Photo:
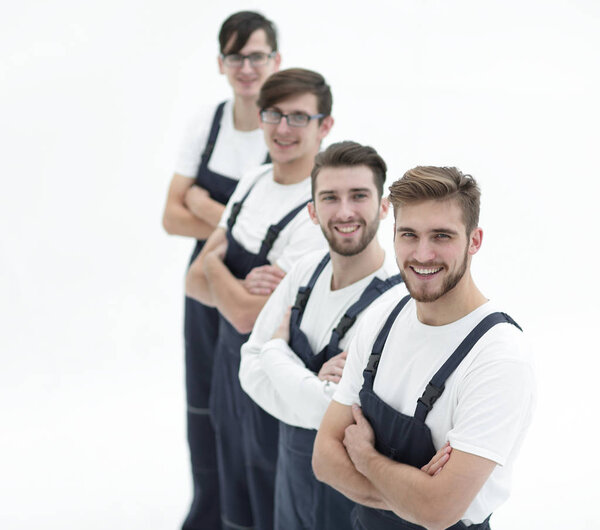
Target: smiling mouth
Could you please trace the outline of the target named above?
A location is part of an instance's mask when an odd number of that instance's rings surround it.
[[[273,142],[279,146],[284,148],[289,147],[296,144],[298,142],[294,141],[287,141],[287,142],[277,139],[276,138]]]
[[[432,276],[439,272],[444,268],[442,267],[420,267],[410,266],[410,267],[417,275],[426,277],[428,276]]]
[[[334,226],[335,230],[343,234],[350,234],[355,232],[359,229],[360,225],[356,224],[357,225],[343,226]]]

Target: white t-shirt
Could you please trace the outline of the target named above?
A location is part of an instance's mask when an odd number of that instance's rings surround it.
[[[230,99],[225,104],[219,132],[208,166],[213,172],[238,180],[243,174],[265,162],[267,150],[262,129],[257,129],[250,131],[239,131],[234,128],[233,115],[233,103]],[[211,105],[202,108],[190,121],[186,130],[175,168],[176,173],[191,178],[195,178],[209,134],[216,107]]]
[[[242,387],[256,403],[273,416],[288,424],[309,429],[317,429],[330,402],[337,384],[320,380],[315,373],[309,370],[283,339],[270,339],[278,327],[287,308],[294,304],[299,287],[307,285],[317,265],[325,255],[320,251],[304,257],[292,268],[273,293],[260,313],[248,342],[241,347],[240,379]],[[399,272],[394,260],[386,260],[383,266],[372,274],[342,289],[331,291],[332,264],[330,260],[321,273],[312,291],[305,309],[300,328],[306,335],[312,350],[316,355],[328,344],[333,330],[349,307],[356,302],[364,290],[375,276],[383,280]],[[359,314],[357,320],[340,342],[340,346],[343,350],[353,335],[365,311]],[[403,296],[406,292],[403,284],[392,288],[396,296]]]
[[[480,339],[445,384],[445,389],[424,422],[431,430],[434,448],[439,449],[448,440],[453,448],[489,459],[498,464],[463,516],[465,524],[480,523],[508,498],[514,461],[532,417],[535,399],[535,388],[532,353],[522,333],[514,325],[502,323],[493,327]],[[417,320],[415,300],[410,300],[396,320],[387,339],[375,378],[374,391],[383,401],[402,413],[413,416],[417,401],[434,374],[473,328],[487,315],[497,310],[489,301],[458,321],[442,326],[428,326]],[[368,310],[350,345],[343,376],[333,399],[345,405],[359,402],[359,395],[363,382],[363,371],[368,361],[374,341],[391,311],[400,298],[385,295]]]
[[[252,171],[243,176],[228,203],[219,223],[219,227],[227,229],[227,223],[233,204],[241,200],[255,181],[256,183],[243,205],[232,231],[233,238],[249,252],[258,253],[270,225],[276,224],[287,214],[303,202],[311,199],[311,183],[309,177],[296,184],[282,185],[273,180],[272,164],[266,164]],[[327,248],[327,243],[319,227],[312,222],[308,214],[308,210],[305,206],[280,233],[267,257],[269,261],[287,272],[297,260],[308,252],[321,249],[324,255]]]

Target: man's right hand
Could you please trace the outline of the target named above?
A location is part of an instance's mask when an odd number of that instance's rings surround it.
[[[318,374],[319,379],[336,383],[339,383],[346,360],[347,352],[344,351],[329,360],[323,364]]]
[[[246,289],[250,294],[268,296],[274,291],[285,275],[284,271],[275,265],[263,265],[265,266],[256,267],[250,271],[244,280],[243,283]]]
[[[449,460],[452,449],[448,441],[432,458],[426,465],[421,468],[422,472],[423,471],[431,476],[435,476],[442,470],[444,466]]]

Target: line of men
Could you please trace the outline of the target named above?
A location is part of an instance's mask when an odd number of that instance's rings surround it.
[[[481,246],[482,232],[478,225],[480,191],[474,179],[454,168],[416,167],[389,188],[394,212],[394,256],[387,256],[376,237],[380,220],[386,217],[390,203],[383,196],[387,165],[373,148],[343,141],[320,152],[321,143],[333,127],[331,90],[320,73],[298,68],[279,71],[280,59],[274,25],[257,12],[240,12],[229,17],[221,27],[219,66],[233,89],[234,98],[210,110],[192,128],[170,188],[163,222],[168,232],[198,239],[187,274],[185,331],[188,434],[194,485],[193,502],[182,528],[287,529],[489,528],[489,516],[508,496],[513,463],[531,419],[534,397],[531,355],[518,325],[508,315],[498,312],[475,285],[470,272],[471,259]]]

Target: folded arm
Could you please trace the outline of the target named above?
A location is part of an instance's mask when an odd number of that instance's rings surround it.
[[[351,423],[345,430],[343,443],[354,466],[381,494],[384,501],[399,517],[434,530],[447,528],[459,521],[496,466],[495,462],[475,455],[454,449],[451,457],[444,466],[443,471],[431,476],[414,467],[396,462],[378,453],[374,447],[374,437],[372,429],[358,406],[354,404],[352,412],[355,423]]]
[[[213,231],[216,225],[208,221],[203,217],[198,215],[198,209],[192,211],[186,201],[187,195],[196,196],[190,190],[194,189],[199,193],[208,195],[207,191],[194,185],[195,179],[175,173],[172,178],[169,189],[162,220],[163,227],[168,234],[173,235],[179,235],[196,238],[202,240],[208,238]]]

